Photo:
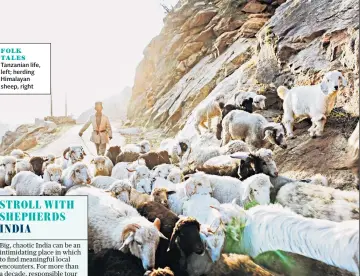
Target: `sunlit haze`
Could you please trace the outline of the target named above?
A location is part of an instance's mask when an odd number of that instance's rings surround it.
[[[144,49],[151,39],[159,33],[163,24],[164,10],[160,4],[175,5],[178,0],[141,0],[82,1],[14,0],[1,2],[1,19],[2,25],[0,42],[12,43],[39,42],[52,42],[52,76],[53,108],[54,115],[64,115],[65,92],[68,98],[68,113],[76,116],[92,105],[96,100],[100,100],[121,91],[124,87],[133,85],[136,67],[142,58]],[[50,114],[50,96],[0,96],[0,123],[19,123],[32,122],[35,117],[43,117]]]

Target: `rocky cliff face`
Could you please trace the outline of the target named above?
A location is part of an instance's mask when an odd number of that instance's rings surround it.
[[[291,87],[295,85],[318,83],[326,72],[332,70],[341,70],[349,82],[348,86],[340,92],[337,98],[335,111],[329,119],[327,126],[328,131],[324,138],[314,142],[305,135],[308,125],[298,125],[297,141],[290,141],[291,149],[277,154],[278,161],[284,172],[298,171],[310,175],[315,172],[324,173],[340,185],[344,178],[341,171],[328,172],[343,156],[346,140],[355,126],[359,110],[359,73],[358,69],[359,57],[359,3],[355,0],[218,0],[211,1],[180,1],[164,20],[164,27],[160,34],[152,40],[144,52],[144,58],[138,67],[128,114],[129,118],[137,124],[154,127],[161,127],[171,135],[177,134],[195,138],[192,115],[198,106],[207,102],[218,93],[224,93],[228,99],[237,91],[255,91],[267,97],[267,110],[262,114],[270,120],[279,120],[282,113],[282,104],[276,93],[276,88],[280,85]],[[317,171],[313,164],[299,165],[283,162],[291,152],[296,154],[296,162],[303,162],[310,146],[317,153],[327,150],[322,154],[331,164],[327,163]],[[136,114],[145,114],[140,119]],[[348,179],[349,184],[353,179]]]

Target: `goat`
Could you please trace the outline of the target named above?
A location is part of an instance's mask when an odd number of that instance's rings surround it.
[[[311,117],[312,125],[309,129],[310,137],[314,138],[317,136],[322,136],[327,117],[335,105],[336,98],[341,84],[340,79],[342,80],[342,85],[347,86],[347,81],[339,71],[332,71],[325,74],[320,84],[309,86],[301,86],[295,87],[290,90],[283,86],[278,87],[277,92],[278,96],[283,100],[283,105],[284,115],[282,121],[286,129],[287,135],[290,138],[294,138],[293,127],[294,118],[299,117]]]

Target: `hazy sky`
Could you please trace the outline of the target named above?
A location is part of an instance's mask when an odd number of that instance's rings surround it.
[[[14,43],[21,42],[52,42],[52,85],[54,109],[54,115],[64,115],[64,94],[68,93],[68,112],[78,115],[95,102],[122,90],[127,85],[132,87],[136,67],[142,58],[144,49],[151,39],[159,33],[163,25],[164,10],[159,3],[175,5],[178,0],[106,0],[102,1],[76,0],[51,1],[47,0],[3,0],[1,4],[1,29],[0,42]],[[34,117],[42,117],[50,113],[50,103],[49,96],[0,96],[0,123],[11,123],[32,122]]]

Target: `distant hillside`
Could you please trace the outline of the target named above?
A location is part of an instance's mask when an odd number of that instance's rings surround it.
[[[9,127],[11,127],[7,124],[2,124],[0,121],[0,139],[1,139],[3,135],[4,135],[7,130],[9,130]]]
[[[121,119],[124,120],[126,119],[127,109],[128,104],[131,97],[131,91],[132,91],[130,87],[126,87],[119,93],[114,95],[103,100],[104,114],[105,114],[112,120],[117,120]],[[90,107],[77,118],[77,123],[85,123],[91,115],[95,112],[93,106]]]

